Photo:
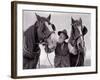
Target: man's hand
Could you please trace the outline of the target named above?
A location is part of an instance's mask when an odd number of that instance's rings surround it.
[[[69,52],[73,54],[73,55],[77,55],[76,48],[74,47],[69,43],[68,44]]]

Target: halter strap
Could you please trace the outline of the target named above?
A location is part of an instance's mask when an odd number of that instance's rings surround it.
[[[82,35],[83,36],[82,34],[80,35],[77,37],[76,37],[75,41],[79,39]],[[84,41],[84,38],[83,39]]]

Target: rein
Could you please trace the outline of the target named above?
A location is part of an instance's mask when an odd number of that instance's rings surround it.
[[[74,42],[73,46],[76,46],[77,52],[78,54],[78,47],[77,42],[80,37],[84,35],[80,35],[77,37],[76,38],[74,41]],[[79,61],[80,55],[80,53],[79,53],[77,58],[75,66],[77,66]],[[84,38],[83,39],[84,41]]]
[[[47,58],[51,66],[52,68],[53,66],[53,65],[50,60],[47,52]]]
[[[82,36],[83,37],[82,33],[80,36],[79,34],[78,38],[77,36],[75,40],[77,42],[78,39]],[[83,39],[84,41],[84,38]]]

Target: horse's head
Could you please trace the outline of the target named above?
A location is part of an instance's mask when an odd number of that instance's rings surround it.
[[[83,48],[84,46],[84,37],[87,32],[87,28],[86,27],[82,25],[82,19],[80,18],[79,20],[75,20],[72,18],[71,17],[72,25],[71,23],[72,27],[71,37],[73,37],[70,39],[74,40],[74,43],[77,43],[78,47],[79,47]]]
[[[52,45],[52,46],[54,45],[50,43],[52,42],[56,42],[56,40],[54,36],[55,36],[55,32],[54,32],[56,29],[54,25],[55,24],[53,24],[50,22],[51,16],[50,14],[48,17],[42,17],[36,14],[37,22],[36,20],[37,32],[38,39],[40,43],[47,43],[49,47],[50,46]]]

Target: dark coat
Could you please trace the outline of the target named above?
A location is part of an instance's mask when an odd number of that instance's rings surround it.
[[[32,25],[31,27],[24,32],[24,39],[23,37],[24,41],[24,45],[23,48],[24,46],[23,55],[23,68],[26,69],[31,69],[36,68],[38,60],[39,60],[40,53],[40,49],[39,44],[35,44],[38,43],[39,43],[37,37],[36,39],[37,33],[36,35],[36,30],[35,26]]]
[[[69,67],[70,65],[70,61],[69,57],[70,59],[69,54],[68,43],[64,42],[63,45],[64,43],[63,48],[62,50],[61,45],[63,44],[57,43],[57,46],[55,50],[55,56],[54,63],[55,67]]]
[[[84,49],[82,49],[78,51],[77,55],[70,54],[70,65],[71,67],[78,66],[84,66],[84,56],[85,54]]]

